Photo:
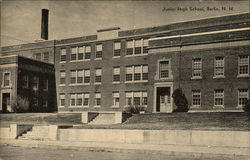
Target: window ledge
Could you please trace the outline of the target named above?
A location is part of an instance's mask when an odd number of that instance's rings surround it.
[[[237,75],[237,78],[246,78],[250,77],[250,75]]]
[[[90,85],[90,83],[79,83],[75,84],[69,84],[69,86],[81,86]]]
[[[125,81],[125,83],[145,83],[149,81],[147,80],[142,80],[138,81]]]
[[[94,108],[101,108],[101,106],[94,106]]]
[[[125,55],[125,57],[131,57],[144,56],[149,55],[146,53],[140,53],[142,54],[137,54],[129,55]]]
[[[122,56],[114,56],[111,58],[120,58]]]
[[[191,77],[191,80],[200,79],[202,79],[202,77]]]
[[[102,58],[96,58],[93,60],[102,60]]]
[[[193,105],[189,108],[195,108],[193,109],[197,108],[201,108],[201,106],[199,105]]]
[[[221,79],[225,78],[225,76],[214,76],[213,79]]]
[[[59,86],[67,86],[64,84],[59,84]]]
[[[213,109],[217,109],[215,108],[220,109],[224,108],[224,105],[215,105],[214,104]]]
[[[67,62],[65,61],[60,61],[59,63],[61,64],[65,64]]]
[[[120,84],[120,80],[119,82],[112,82],[112,84]]]
[[[65,108],[65,106],[57,106],[60,108]]]
[[[70,61],[71,62],[79,62],[90,61],[90,59],[82,59],[84,60],[80,60]]]
[[[94,85],[101,85],[101,82],[95,82]]]
[[[119,108],[119,106],[112,106],[112,108]]]

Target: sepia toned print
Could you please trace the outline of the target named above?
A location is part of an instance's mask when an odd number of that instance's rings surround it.
[[[249,112],[250,108],[250,36],[249,27],[250,21],[249,1],[103,1],[1,1],[1,10],[0,98],[0,158],[5,159],[41,159],[165,159],[171,160],[184,159],[231,159],[248,160],[250,156]]]

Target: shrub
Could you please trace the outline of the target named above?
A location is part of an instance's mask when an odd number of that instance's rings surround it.
[[[18,113],[23,112],[27,112],[29,109],[29,104],[30,104],[28,100],[25,98],[19,96],[15,96],[17,97],[14,97],[11,104],[11,108],[13,112],[20,112]]]
[[[145,111],[145,107],[140,105],[129,105],[131,106],[126,106],[123,110],[124,113],[128,113],[137,114],[141,112],[139,111]]]
[[[182,91],[182,90],[183,89],[179,88],[177,89],[173,92],[172,96],[174,100],[174,102],[177,107],[178,108],[173,111],[175,112],[186,112],[190,109],[189,108],[188,102],[186,97]]]
[[[245,102],[247,103],[243,106],[243,110],[246,112],[250,112],[250,99],[249,99]]]

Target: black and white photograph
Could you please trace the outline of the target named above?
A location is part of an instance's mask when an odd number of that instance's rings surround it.
[[[250,160],[250,0],[136,0],[6,0],[0,0],[0,160]]]

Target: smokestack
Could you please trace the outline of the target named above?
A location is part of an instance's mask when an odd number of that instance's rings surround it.
[[[48,18],[49,10],[47,9],[42,9],[41,25],[41,39],[48,40]]]

